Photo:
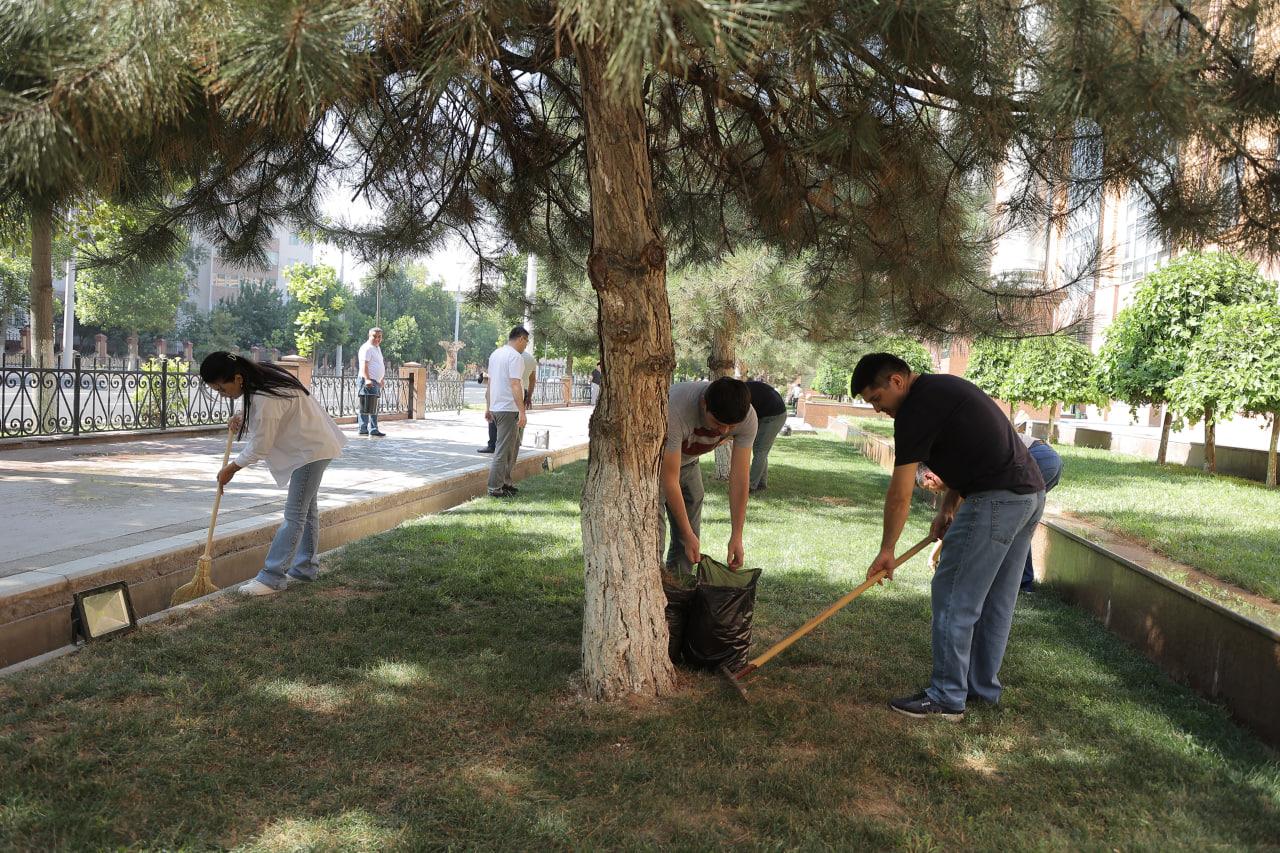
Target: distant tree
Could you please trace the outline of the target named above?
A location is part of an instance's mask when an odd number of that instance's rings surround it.
[[[206,314],[188,303],[180,307],[177,331],[180,339],[192,342],[197,362],[213,351],[229,351],[240,344],[236,319],[224,305],[220,304]]]
[[[1184,372],[1169,384],[1170,406],[1194,423],[1207,412],[1214,418],[1230,417],[1239,412],[1262,416],[1269,420],[1271,428],[1266,483],[1273,488],[1277,483],[1277,446],[1280,435],[1280,307],[1273,303],[1252,303],[1217,307],[1204,317],[1199,332],[1190,348]]]
[[[344,337],[344,324],[340,316],[347,298],[333,268],[328,266],[298,264],[289,268],[286,274],[290,294],[298,301],[300,308],[295,320],[297,347],[299,355],[311,357],[321,348],[327,349],[338,343]]]
[[[965,377],[993,398],[1005,401],[1008,406],[1008,416],[1012,422],[1018,400],[1013,395],[1014,391],[1010,383],[1017,345],[1013,339],[979,337],[972,345]]]
[[[382,349],[384,353],[392,362],[401,363],[408,361],[418,361],[422,359],[424,347],[417,319],[412,315],[403,315],[398,317],[385,329]]]
[[[1184,372],[1189,354],[1208,314],[1215,306],[1275,301],[1276,285],[1259,275],[1256,265],[1230,254],[1218,252],[1188,252],[1149,274],[1136,288],[1131,305],[1119,314],[1109,329],[1100,357],[1100,380],[1105,392],[1132,405],[1169,402],[1169,384]],[[1216,471],[1215,420],[1212,405],[1201,409],[1205,432],[1205,468]],[[1176,412],[1166,411],[1157,461],[1166,460],[1168,437]]]
[[[0,342],[7,340],[8,325],[11,316],[16,308],[25,308],[28,304],[28,287],[30,276],[30,260],[0,250]]]
[[[1009,378],[1004,384],[1004,392],[1009,398],[1028,403],[1038,408],[1049,407],[1048,438],[1052,442],[1060,405],[1096,402],[1099,397],[1095,373],[1095,358],[1089,349],[1070,336],[1061,333],[1052,335],[1032,337],[1014,342],[1012,346],[1013,357],[1009,369]]]
[[[223,300],[223,305],[235,320],[238,342],[245,348],[256,345],[286,350],[294,347],[294,331],[290,326],[291,312],[277,286],[269,281],[249,280],[242,283],[233,299]]]

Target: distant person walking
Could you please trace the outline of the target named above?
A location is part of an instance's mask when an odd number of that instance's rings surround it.
[[[258,363],[224,351],[210,353],[200,364],[201,380],[229,399],[243,398],[242,414],[234,416],[230,425],[242,438],[248,433],[248,445],[216,475],[220,489],[229,484],[237,472],[263,459],[278,485],[288,489],[283,521],[273,538],[262,569],[255,578],[238,588],[240,593],[257,596],[281,592],[291,581],[313,581],[318,573],[319,532],[318,493],[323,474],[331,461],[340,456],[346,439],[336,424],[294,376],[270,363]]]
[[[380,347],[383,337],[382,328],[374,327],[369,330],[367,341],[360,347],[358,355],[358,365],[360,386],[358,394],[359,401],[358,434],[363,436],[386,437],[378,428],[378,405],[385,375],[385,365]]]
[[[777,436],[786,422],[787,412],[785,403],[781,395],[770,385],[762,381],[753,380],[746,383],[751,395],[751,405],[757,417],[758,425],[753,445],[750,469],[750,491],[756,492],[767,488],[768,457]]]
[[[497,433],[496,446],[488,481],[488,494],[497,497],[507,497],[516,494],[517,490],[511,481],[512,470],[517,459],[519,446],[519,433],[527,424],[526,392],[522,380],[525,369],[523,353],[529,342],[529,333],[521,326],[516,326],[510,332],[507,344],[495,350],[489,358],[485,418],[495,423]]]
[[[798,375],[788,387],[786,399],[786,404],[792,415],[798,414],[798,404],[803,395],[803,388],[801,378]]]
[[[597,405],[602,388],[603,377],[602,362],[598,361],[591,373],[591,404],[593,407]]]

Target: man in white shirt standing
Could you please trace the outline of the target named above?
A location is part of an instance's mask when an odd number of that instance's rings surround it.
[[[381,328],[375,327],[369,330],[367,341],[360,347],[358,356],[360,388],[358,394],[359,399],[358,434],[362,436],[384,437],[386,435],[378,429],[378,404],[385,373],[385,365],[380,347],[384,333]]]
[[[497,425],[497,442],[488,481],[488,494],[497,497],[508,497],[517,493],[511,482],[511,475],[518,453],[520,431],[527,425],[526,404],[526,389],[524,385],[525,363],[523,355],[529,341],[529,333],[520,325],[511,330],[507,344],[495,350],[489,358],[485,419]]]

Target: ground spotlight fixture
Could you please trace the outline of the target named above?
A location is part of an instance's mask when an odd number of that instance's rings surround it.
[[[73,642],[87,642],[114,637],[128,632],[136,628],[136,619],[126,583],[121,581],[74,594],[73,617]]]

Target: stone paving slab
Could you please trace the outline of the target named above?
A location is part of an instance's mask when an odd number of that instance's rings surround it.
[[[160,547],[203,540],[214,497],[214,476],[220,464],[224,441],[221,435],[165,438],[62,448],[52,446],[0,451],[0,579],[14,579],[27,572],[64,577],[89,564],[147,554]],[[386,439],[357,437],[351,427],[344,455],[327,470],[322,491],[322,504],[333,506],[413,488],[465,472],[487,468],[490,457],[475,452],[486,441],[487,427],[479,410],[432,415],[420,420],[390,422]],[[222,498],[218,530],[225,535],[279,517],[285,496],[261,463],[239,473]],[[548,428],[553,451],[585,442],[590,408],[576,408],[532,411],[525,441],[531,441],[535,431]],[[520,457],[538,452],[526,445]]]

